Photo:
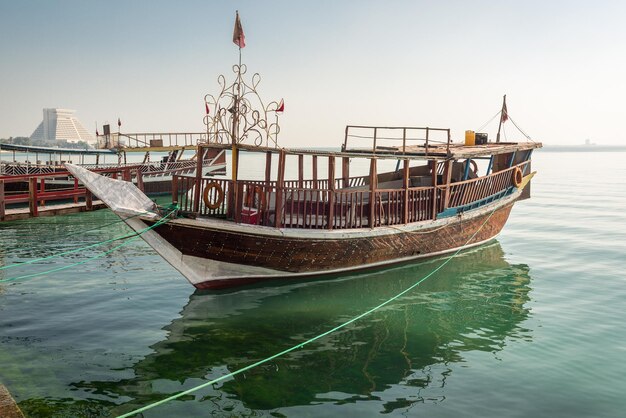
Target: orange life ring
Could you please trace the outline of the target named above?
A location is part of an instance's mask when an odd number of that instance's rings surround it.
[[[521,185],[523,181],[523,175],[522,170],[518,167],[517,166],[513,172],[513,183],[515,187],[519,188]]]
[[[260,186],[256,186],[252,188],[248,188],[246,201],[248,207],[253,207],[255,199],[255,195],[259,195],[259,207],[256,209],[262,210],[265,206],[266,201],[265,198],[265,194],[263,190]]]
[[[203,200],[206,207],[212,210],[217,209],[223,203],[224,197],[224,192],[222,188],[219,183],[214,181],[209,183],[208,183],[204,189],[203,196]],[[212,189],[216,189],[216,197],[215,201],[211,202],[209,198],[210,193]]]

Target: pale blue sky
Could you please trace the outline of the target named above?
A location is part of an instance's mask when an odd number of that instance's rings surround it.
[[[239,8],[247,43],[242,56],[251,71],[262,73],[261,94],[266,100],[285,98],[280,144],[284,146],[339,145],[345,124],[368,124],[451,127],[454,139],[461,140],[465,129],[476,129],[499,110],[502,94],[507,93],[509,113],[534,139],[549,144],[582,144],[586,138],[601,144],[626,143],[624,131],[626,80],[626,2],[620,1],[259,1],[170,1],[0,0],[0,137],[30,135],[41,119],[43,107],[73,108],[87,129],[94,131],[95,125],[122,119],[124,132],[203,131],[204,93],[217,93],[217,75],[228,74],[237,57],[237,48],[231,41],[235,10]],[[511,126],[507,126],[508,139],[520,139]]]

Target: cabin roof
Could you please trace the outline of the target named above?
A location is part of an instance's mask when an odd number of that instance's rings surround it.
[[[451,143],[448,150],[447,145],[430,146],[426,148],[422,146],[406,146],[403,152],[401,147],[377,147],[374,153],[372,149],[350,148],[341,151],[329,149],[279,148],[265,147],[245,144],[237,144],[237,149],[253,152],[272,152],[276,153],[283,149],[287,154],[295,154],[346,157],[392,159],[435,160],[460,159],[480,157],[509,153],[515,151],[521,151],[530,150],[543,147],[541,142],[511,142],[489,143],[480,145],[466,146],[462,144]],[[211,143],[202,145],[207,148],[232,149],[232,144],[223,144]]]

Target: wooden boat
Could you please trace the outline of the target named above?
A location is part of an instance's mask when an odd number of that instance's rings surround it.
[[[482,244],[494,238],[503,227],[515,202],[529,196],[532,150],[542,145],[536,142],[492,143],[469,145],[451,143],[448,129],[362,127],[348,126],[341,152],[263,147],[253,145],[209,143],[198,146],[198,156],[206,149],[230,150],[235,162],[230,179],[180,175],[174,176],[173,200],[179,207],[175,217],[142,234],[142,238],[198,288],[222,288],[271,279],[294,279],[376,268],[442,254]],[[120,189],[121,181],[102,177],[76,166],[67,165],[67,169],[138,232],[159,222],[166,213],[131,185]],[[236,164],[240,153],[262,153],[264,179],[244,179],[238,177]],[[395,147],[377,145],[381,132],[401,132],[402,145]],[[372,146],[366,149],[349,146],[349,138],[364,138],[363,130],[372,132]],[[367,175],[351,177],[349,168],[360,160],[370,166]],[[287,158],[298,161],[297,179],[285,180]],[[377,166],[388,160],[402,162],[398,170],[378,173]],[[438,131],[449,138],[444,144],[429,142],[428,138]],[[327,176],[319,177],[318,162],[323,159],[327,162]],[[304,177],[304,159],[310,160],[311,178]],[[408,138],[417,132],[423,133],[425,139],[411,142]],[[487,162],[486,170],[481,174],[475,161]],[[278,162],[275,179],[271,176],[273,160]],[[342,172],[338,177],[335,170],[337,160],[341,161]]]
[[[503,102],[496,142],[488,142],[486,135],[467,131],[464,143],[453,143],[450,129],[407,127],[347,126],[341,150],[330,151],[280,148],[278,116],[284,109],[283,101],[264,104],[257,91],[261,76],[254,74],[250,83],[245,80],[246,66],[241,63],[241,47],[238,65],[233,66],[235,80],[228,86],[222,74],[217,79],[222,91],[216,96],[206,94],[206,142],[198,144],[196,155],[229,150],[231,157],[230,176],[203,177],[199,168],[194,175],[173,175],[172,200],[178,206],[174,216],[160,208],[132,185],[119,180],[104,178],[68,163],[68,170],[133,228],[150,245],[196,287],[213,289],[276,279],[300,279],[382,267],[447,253],[482,244],[494,238],[503,227],[515,202],[530,196],[531,154],[542,144],[534,142],[500,142],[500,126],[510,118]],[[248,155],[250,164],[239,161],[242,155]],[[340,175],[336,170],[337,161],[341,167]]]

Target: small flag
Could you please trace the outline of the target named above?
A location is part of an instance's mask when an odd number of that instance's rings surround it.
[[[504,97],[502,109],[501,114],[501,123],[503,123],[507,121],[508,119],[508,113],[506,103],[506,94]]]
[[[118,127],[121,127],[121,121],[119,117],[117,123]]]
[[[276,111],[277,113],[281,113],[284,112],[284,101],[282,98],[281,100],[277,107]]]
[[[210,111],[209,112],[209,107],[207,102],[205,102],[205,107],[206,115],[209,115]]]
[[[99,136],[99,133],[97,127],[96,130],[96,136]]]
[[[236,18],[234,28],[233,37],[233,41],[239,48],[243,48],[246,46],[245,43],[245,37],[241,22],[239,17],[238,10],[236,13]]]

